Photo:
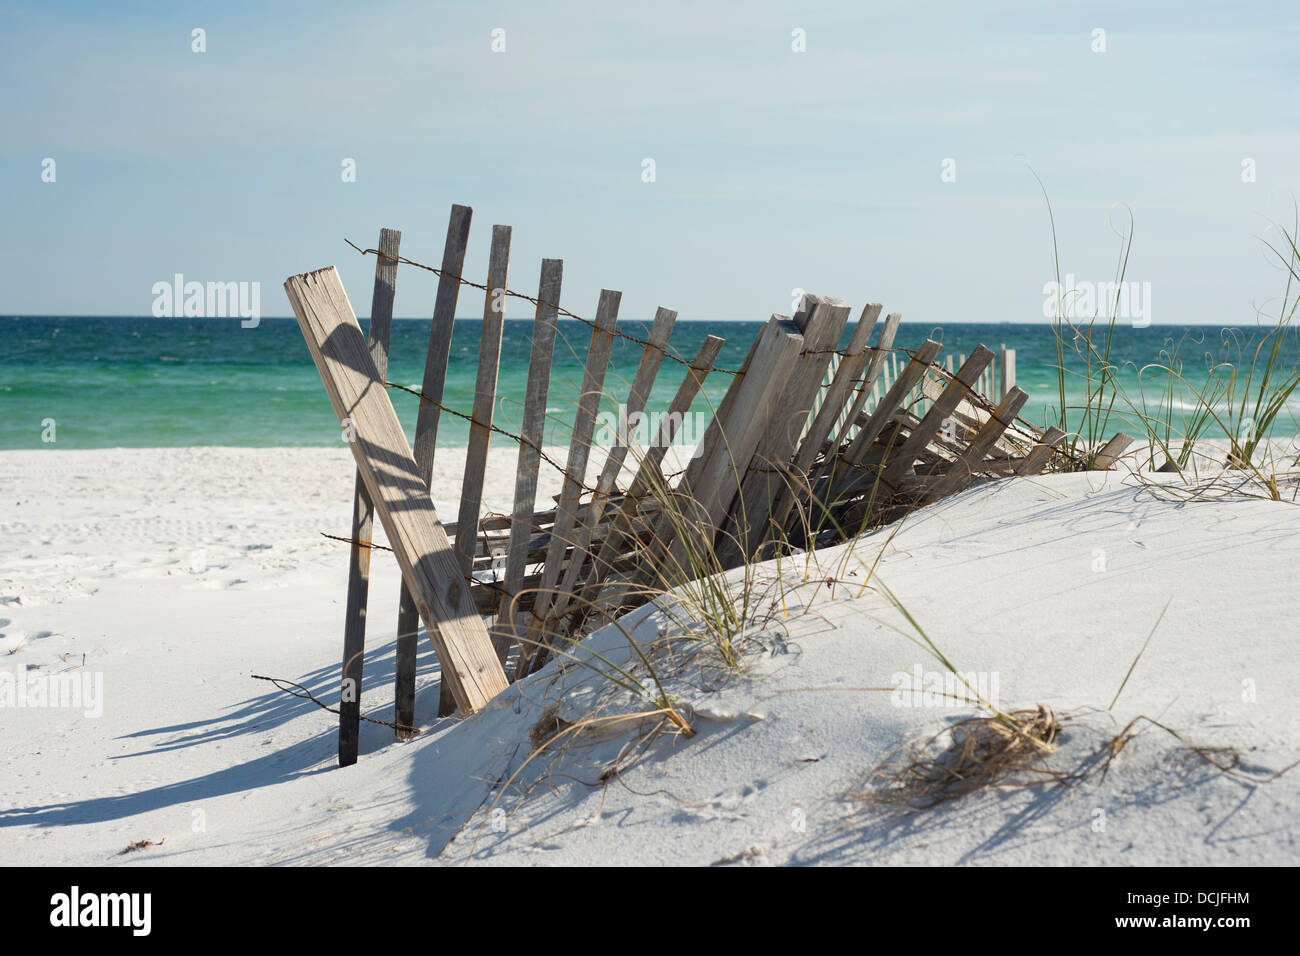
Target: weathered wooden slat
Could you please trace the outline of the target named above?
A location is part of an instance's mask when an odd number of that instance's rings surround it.
[[[785,472],[808,422],[813,401],[848,319],[851,307],[843,300],[807,294],[804,300],[806,318],[802,326],[803,349],[774,399],[772,420],[763,429],[750,461],[743,465],[741,492],[721,529],[715,551],[722,567],[732,567],[749,559],[768,534],[770,517],[777,499],[793,479]]]
[[[501,568],[509,537],[508,528],[506,533],[482,537],[474,562],[472,573],[492,571],[494,577]],[[541,528],[527,543],[525,565],[543,564],[550,546],[551,536],[549,529]],[[605,511],[605,523],[600,530],[602,534],[617,510],[621,509],[626,499],[622,494],[610,498]],[[637,512],[643,514],[658,514],[658,503],[652,500],[641,499],[637,504]],[[588,511],[585,503],[579,512],[578,521],[583,522]],[[491,582],[474,580],[473,587]],[[540,527],[540,521],[535,514],[534,523]],[[444,525],[444,530],[449,530],[451,525]],[[552,618],[558,613],[552,608]]]
[[[936,486],[932,487],[925,500],[936,500],[956,492],[978,472],[986,454],[993,449],[1000,437],[1028,399],[1028,394],[1014,386],[976,434],[959,458],[950,465],[948,470]]]
[[[964,361],[952,380],[933,404],[899,449],[891,455],[883,473],[885,485],[896,489],[900,479],[911,469],[916,458],[921,454],[941,428],[944,421],[966,397],[982,372],[994,358],[992,351],[981,345],[975,349],[970,358]]]
[[[761,331],[751,343],[750,348],[716,410],[679,482],[680,486],[689,487],[693,482],[697,482],[703,470],[713,458],[717,449],[724,441],[719,422],[727,417],[743,386],[743,382],[762,336]],[[666,514],[650,536],[646,567],[650,568],[660,563],[666,555],[667,542],[670,536],[670,517]]]
[[[883,306],[879,304],[868,304],[863,309],[856,327],[821,406],[808,429],[792,464],[792,475],[811,479],[810,468],[823,448],[832,430],[844,415],[845,405],[858,378],[871,360],[874,353],[867,346]],[[772,512],[774,527],[784,527],[798,496],[794,488],[787,484]]]
[[[758,347],[762,334],[756,335],[745,358],[715,411],[712,419],[691,461],[687,464],[683,477],[685,482],[698,481],[700,474],[724,440],[719,421],[730,415],[730,411],[742,389],[744,381]],[[687,379],[691,378],[688,372]]]
[[[449,680],[458,705],[464,715],[477,711],[508,685],[428,493],[428,483],[423,479],[334,267],[289,278],[284,287],[338,418],[350,420],[356,440],[349,443],[366,488],[442,664],[444,679]]]
[[[830,516],[826,506],[837,496],[839,488],[853,479],[856,471],[851,455],[860,444],[863,454],[893,412],[889,409],[884,410],[884,417],[876,425],[874,416],[881,411],[886,400],[902,403],[903,390],[894,391],[894,379],[889,371],[895,360],[894,343],[902,314],[892,312],[887,317],[866,372],[843,424],[828,447],[824,458],[809,481],[811,503],[815,503],[820,513],[814,521],[818,524]],[[862,442],[863,432],[870,424],[876,433]],[[884,393],[872,406],[869,415],[865,410],[879,392]],[[937,342],[933,347],[935,355],[939,346]]]
[[[915,353],[878,403],[870,416],[861,423],[859,431],[846,450],[830,461],[826,473],[813,485],[813,497],[824,516],[829,517],[831,505],[846,496],[852,497],[865,487],[875,487],[882,477],[877,470],[865,470],[862,466],[863,460],[891,421],[908,414],[904,410],[904,403],[933,361],[941,346],[939,342],[927,339]]]
[[[603,522],[632,441],[632,435],[615,436],[585,515],[581,517],[579,539],[572,556],[566,567],[558,592],[550,610],[551,621],[558,620],[567,610],[587,556],[595,559],[594,545]],[[664,357],[677,316],[676,311],[660,307],[657,311],[623,409],[630,429],[633,418],[642,415]],[[534,669],[543,664],[548,654],[542,653],[537,657]]]
[[[474,556],[477,559],[489,553],[484,546],[484,540],[490,538],[503,540],[508,539],[512,519],[510,515],[490,514],[479,519]],[[533,517],[534,527],[547,534],[549,526],[553,524],[557,513],[555,507],[544,511],[536,512]],[[456,536],[459,527],[456,522],[443,524],[445,531],[451,539]],[[587,505],[583,504],[579,509],[579,520],[585,520]],[[621,499],[621,494],[617,494],[613,496],[616,502]],[[490,532],[505,532],[494,536]]]
[[[545,415],[562,282],[563,262],[557,259],[543,259],[534,325],[518,458],[509,548],[507,553],[500,612],[492,633],[493,645],[499,660],[504,664],[512,642],[516,640],[516,598],[520,591],[525,569],[525,545],[533,531],[532,524],[540,459],[540,450],[544,435]]]
[[[794,322],[774,315],[759,336],[751,364],[727,418],[719,423],[724,437],[701,470],[698,480],[689,484],[683,482],[675,499],[687,505],[678,534],[670,543],[664,577],[676,584],[690,577],[691,557],[712,553],[714,538],[738,495],[744,470],[752,460],[766,429],[780,416],[777,403],[803,349],[804,337]]]
[[[1005,396],[1016,385],[1016,353],[1014,349],[1007,349],[1004,343],[1001,349],[1000,378],[1002,395]]]
[[[349,577],[345,615],[345,629],[339,719],[338,766],[347,766],[357,762],[364,652],[374,507],[366,491],[363,477],[358,470],[355,480],[352,538],[349,557]],[[368,349],[381,381],[386,374],[401,232],[393,229],[381,229],[367,340]]]
[[[469,534],[456,534],[455,549],[463,571],[466,575],[470,573],[480,510],[496,395],[504,316],[504,297],[501,291],[507,289],[509,257],[512,231],[510,226],[495,225],[493,232],[478,357],[478,366],[461,498],[456,529],[468,528]]]
[[[941,347],[939,342],[927,339],[916,352],[902,372],[896,375],[888,391],[877,405],[875,410],[851,443],[845,457],[848,462],[855,464],[860,462],[891,418],[903,407],[904,401],[935,357]]]
[[[873,397],[879,377],[889,358],[901,318],[901,313],[892,313],[887,316],[876,346],[872,349],[867,370],[857,391],[851,406],[833,440],[832,451],[836,450],[848,440],[851,427],[855,427],[869,400]]]
[[[441,270],[436,292],[432,323],[417,415],[414,451],[418,472],[428,487],[431,483],[436,449],[436,441],[460,282],[472,215],[472,208],[454,204],[450,213]],[[395,651],[395,708],[397,713],[414,715],[415,682],[419,612],[404,581],[399,599],[398,630]],[[449,713],[449,700],[445,694],[441,697],[440,714]]]
[[[814,398],[810,417],[805,430],[805,434],[820,413],[826,402],[829,391],[834,384],[841,365],[841,356],[837,353],[832,353],[825,374]]]
[[[950,414],[949,420],[953,426],[952,433],[960,444],[973,437],[987,421],[992,411],[985,402],[977,402],[971,399],[963,399]],[[1041,433],[1024,423],[1011,423],[997,440],[996,449],[1010,458],[1023,458],[1039,440]],[[943,385],[927,382],[924,387],[930,400],[937,399],[942,392]],[[934,444],[938,447],[947,447],[950,439],[937,437]]]
[[[1133,437],[1121,432],[1113,436],[1095,455],[1091,463],[1091,470],[1106,470],[1110,468],[1134,441]]]
[[[527,636],[522,643],[515,676],[525,676],[536,649],[543,642],[548,616],[562,568],[562,561],[567,549],[576,544],[576,520],[580,498],[584,488],[594,428],[613,342],[621,292],[602,289],[583,373],[583,378],[556,516],[540,585],[541,590],[535,603]]]
[[[456,527],[468,529],[468,534],[455,534],[455,550],[463,574],[468,578],[471,573],[476,542],[476,532],[481,504],[495,402],[504,317],[504,292],[508,287],[508,269],[512,231],[510,226],[494,225],[493,230],[479,348],[477,374],[459,511]],[[453,702],[445,683],[440,692],[439,713],[449,713]]]
[[[664,488],[660,465],[724,344],[723,339],[709,334],[701,345],[670,404],[668,412],[661,422],[659,431],[641,459],[637,472],[619,508],[605,533],[605,538],[593,562],[590,576],[582,589],[578,617],[586,616],[586,608],[597,600],[601,586],[613,568],[613,561],[631,529],[631,519],[645,496],[657,488]],[[698,461],[703,443],[688,466],[683,480],[692,474],[691,465]],[[755,351],[753,345],[741,371],[746,368]],[[730,408],[725,399],[719,406]]]
[[[1021,476],[1026,476],[1038,474],[1046,464],[1056,446],[1062,441],[1066,434],[1063,430],[1054,426],[1048,429],[1026,457],[1014,468],[1014,474]]]

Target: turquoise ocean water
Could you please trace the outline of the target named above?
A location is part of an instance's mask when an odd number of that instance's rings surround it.
[[[239,320],[135,317],[4,317],[0,318],[0,449],[192,446],[325,446],[341,442],[340,431],[295,320],[265,317],[255,329],[241,328]],[[1022,417],[1041,425],[1059,401],[1053,332],[1047,324],[902,324],[896,344],[913,349],[928,335],[943,338],[945,354],[970,353],[976,344],[1017,349],[1017,383],[1032,396]],[[1124,367],[1123,384],[1135,396],[1140,366],[1165,360],[1161,353],[1176,344],[1189,379],[1204,381],[1208,359],[1238,359],[1240,350],[1225,330],[1210,326],[1133,328],[1117,325],[1110,360]],[[548,444],[565,445],[579,390],[589,331],[585,324],[564,319],[560,324],[550,391]],[[532,322],[507,321],[501,357],[496,425],[517,431],[527,374]],[[708,333],[727,340],[717,365],[738,368],[761,322],[679,321],[672,337],[673,350],[688,360]],[[480,320],[456,321],[444,404],[468,413],[472,407]],[[398,320],[393,325],[389,381],[419,388],[431,322]],[[617,338],[606,388],[606,415],[625,397],[642,350],[635,342]],[[665,361],[648,407],[663,412],[682,378],[684,366]],[[465,445],[469,428],[464,420],[443,415],[439,445]],[[714,373],[694,409],[705,415],[726,389],[730,376]],[[416,398],[397,391],[389,391],[410,436],[414,429]],[[1288,407],[1279,420],[1276,434],[1296,435],[1298,407]],[[644,339],[648,323],[620,322],[619,331]],[[1285,367],[1300,361],[1300,349],[1293,335],[1286,343]],[[1155,400],[1161,383],[1147,375],[1148,399]],[[49,419],[55,423],[54,444],[43,442]],[[1069,402],[1081,399],[1081,388],[1071,384]],[[1241,333],[1247,342],[1259,340],[1258,329]]]

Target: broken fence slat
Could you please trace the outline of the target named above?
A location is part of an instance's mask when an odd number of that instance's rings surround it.
[[[879,304],[868,304],[863,309],[842,360],[837,364],[834,376],[820,408],[812,420],[792,463],[792,474],[797,481],[800,476],[806,476],[830,434],[843,415],[845,405],[856,381],[873,356],[868,344],[883,306]],[[772,512],[773,524],[772,531],[779,527],[783,528],[798,497],[797,492],[787,484]]]
[[[743,477],[741,491],[723,528],[716,552],[723,567],[731,567],[750,559],[758,546],[768,535],[773,507],[791,479],[786,472],[809,421],[810,410],[835,348],[841,338],[850,313],[850,306],[843,300],[807,294],[803,298],[807,318],[802,326],[803,348],[784,382],[773,382],[772,387],[780,390],[773,400],[770,420],[763,429],[750,461],[737,469]]]
[[[929,490],[924,500],[929,501],[944,497],[957,491],[976,474],[986,455],[994,446],[1028,399],[1028,394],[1015,387],[1003,399],[992,414],[984,423],[961,455],[951,465],[941,480]]]
[[[679,487],[688,488],[698,481],[701,473],[711,459],[718,445],[724,441],[719,422],[728,415],[740,391],[763,334],[762,330],[755,337],[746,356],[719,404],[701,440],[695,449],[691,461],[687,463],[684,473],[679,481]],[[669,514],[665,514],[653,531],[650,538],[645,566],[647,570],[659,564],[666,555],[668,539],[671,535],[671,523]]]
[[[288,278],[285,290],[339,420],[351,419],[356,439],[349,444],[365,484],[432,641],[461,712],[468,715],[479,710],[508,685],[431,500],[428,491],[334,267]]]
[[[1126,433],[1120,432],[1113,436],[1094,456],[1091,465],[1091,470],[1108,470],[1123,454],[1135,439]]]
[[[667,496],[660,465],[689,409],[722,348],[725,340],[708,334],[688,368],[654,439],[640,461],[636,475],[627,490],[624,500],[607,527],[604,540],[592,563],[590,575],[580,594],[579,617],[585,616],[588,608],[597,600],[601,586],[612,571],[615,557],[620,552],[622,543],[632,532],[632,519],[644,497],[658,489],[661,496]],[[697,456],[687,467],[686,474],[690,475]],[[655,540],[647,543],[647,552],[659,541]],[[646,561],[646,567],[653,566],[654,561]]]
[[[849,439],[849,434],[865,411],[868,403],[875,395],[877,382],[889,359],[901,317],[901,313],[892,313],[887,315],[885,323],[876,346],[872,348],[868,366],[852,403],[837,432],[830,450],[832,454]]]
[[[1030,452],[1014,469],[1014,474],[1020,476],[1028,476],[1038,474],[1046,464],[1052,453],[1066,435],[1064,431],[1054,426],[1046,431]]]
[[[926,413],[885,467],[883,480],[888,487],[897,488],[899,480],[911,469],[916,458],[927,448],[946,420],[976,384],[980,375],[994,357],[993,352],[980,344],[968,359],[964,360],[954,377]]]
[[[699,547],[706,553],[711,551],[715,537],[738,495],[745,467],[753,459],[764,433],[776,414],[777,399],[794,369],[805,340],[794,322],[774,315],[759,336],[752,361],[726,419],[719,422],[723,438],[701,469],[698,480],[679,490],[692,499],[680,533],[670,544],[665,569],[669,578],[678,578],[688,567],[687,547]],[[696,540],[694,544],[683,539],[688,536]]]
[[[846,455],[847,460],[853,464],[859,463],[891,418],[903,408],[905,401],[937,354],[941,346],[939,342],[927,339],[900,373],[896,374],[889,389],[851,444]],[[891,352],[891,363],[896,357]]]

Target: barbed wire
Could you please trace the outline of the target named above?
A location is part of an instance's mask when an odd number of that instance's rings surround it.
[[[403,256],[393,257],[373,248],[362,249],[350,240],[345,238],[346,243],[364,256],[372,254],[433,273],[440,278],[446,277],[454,279],[460,284],[488,292],[499,292],[506,296],[523,300],[537,307],[545,305],[555,309],[558,315],[578,321],[594,329],[596,322],[572,312],[555,303],[545,302],[536,297],[508,289],[491,290],[485,285],[439,268],[420,263]],[[693,367],[693,362],[674,354],[665,347],[657,346],[652,343],[616,329],[609,329],[612,335],[635,343],[644,348],[653,348],[662,353],[665,357],[686,367]],[[715,366],[709,370],[733,376],[739,375],[741,371]]]
[[[539,459],[564,475],[577,486],[579,494],[586,493],[594,495],[600,492],[600,488],[570,475],[567,466],[562,465],[547,453],[542,445],[494,424],[481,422],[472,415],[450,407],[424,394],[422,390],[386,381],[385,387],[405,392],[433,405],[441,412],[445,412],[469,422],[479,424],[519,445],[528,445],[538,454]],[[361,542],[354,538],[337,536],[321,531],[321,535],[325,538],[366,548],[392,551],[391,548],[371,543]],[[836,468],[846,469],[850,472],[870,472],[876,470],[877,464],[851,462],[840,458]],[[788,469],[784,466],[773,466],[750,462],[750,470],[785,474]],[[968,395],[982,399],[990,410],[991,417],[996,408],[976,392],[968,389]],[[930,363],[933,367],[955,381],[955,377],[943,366]],[[681,472],[667,472],[663,477],[670,480]],[[1074,458],[1063,449],[1056,448],[1054,452]],[[896,349],[910,354],[908,349]]]
[[[416,389],[391,382],[385,381],[384,387],[399,390],[418,397],[422,402],[427,402],[440,410],[469,422],[487,428],[492,432],[506,437],[520,445],[527,445],[537,452],[540,459],[559,471],[567,474],[567,468],[561,465],[546,453],[543,446],[538,442],[531,441],[522,435],[517,435],[494,424],[481,422],[472,415],[454,409],[425,395],[421,389]],[[595,487],[582,485],[582,490],[595,491]]]
[[[346,237],[344,242],[363,256],[374,255],[432,273],[441,278],[445,276],[465,285],[490,293],[488,286],[465,277],[400,255],[394,257],[374,248],[363,249]],[[523,300],[537,307],[544,304],[555,309],[558,315],[583,323],[593,329],[597,328],[595,322],[564,308],[557,303],[545,302],[538,298],[506,288],[499,291],[506,296]],[[660,347],[630,334],[613,329],[614,336],[633,342],[644,348],[655,348],[670,360],[687,367],[694,367],[692,362],[672,353],[665,347]],[[986,397],[968,388],[968,395],[990,412],[996,411],[996,404]],[[850,354],[846,348],[804,350],[803,355],[831,354],[844,358]],[[954,375],[941,363],[933,361],[927,363],[928,369],[944,373],[951,379]],[[1040,436],[1042,431],[1026,419],[1017,415],[1014,420]],[[742,374],[741,370],[714,366],[710,370],[735,377]],[[902,352],[914,358],[914,351],[903,348],[890,348],[889,352]]]
[[[259,675],[249,675],[254,679],[267,681],[273,684],[276,688],[297,698],[307,700],[314,703],[319,707],[331,713],[341,716],[340,711],[329,706],[310,693],[303,685],[283,679]],[[385,726],[400,732],[415,734],[421,733],[419,728],[371,718],[364,715],[358,714],[360,720]]]
[[[318,533],[324,537],[332,540],[355,545],[361,548],[373,550],[377,549],[394,553],[393,548],[371,542],[364,542],[354,537],[346,537],[330,534],[322,531]]]

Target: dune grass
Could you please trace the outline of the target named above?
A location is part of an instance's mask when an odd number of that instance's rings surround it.
[[[1283,462],[1274,453],[1271,440],[1300,384],[1300,360],[1286,358],[1300,353],[1300,337],[1293,323],[1300,300],[1300,212],[1290,227],[1273,222],[1274,238],[1260,237],[1265,250],[1286,276],[1281,296],[1257,310],[1254,335],[1238,329],[1225,331],[1217,352],[1203,352],[1204,378],[1193,372],[1184,356],[1190,333],[1177,342],[1170,340],[1152,363],[1121,366],[1112,361],[1120,302],[1133,244],[1133,218],[1121,239],[1114,276],[1115,297],[1107,309],[1098,306],[1090,315],[1074,315],[1072,297],[1062,285],[1059,247],[1051,201],[1044,185],[1034,172],[1047,205],[1057,292],[1053,321],[1058,397],[1046,423],[1067,432],[1053,466],[1062,470],[1088,470],[1111,430],[1121,426],[1146,439],[1144,454],[1147,471],[1175,472],[1184,481],[1197,479],[1202,462],[1216,462],[1218,471],[1247,471],[1264,490],[1292,477],[1300,453]],[[1133,395],[1124,387],[1120,373],[1127,367],[1136,373],[1138,387]],[[1227,437],[1224,448],[1207,435],[1213,425]],[[1083,394],[1082,404],[1069,402],[1075,384]]]
[[[1053,749],[1061,721],[1045,707],[1011,710],[984,698],[877,573],[879,562],[917,507],[913,502],[890,513],[890,530],[869,555],[860,545],[879,521],[885,490],[879,480],[865,493],[859,520],[846,525],[833,496],[834,476],[792,473],[774,462],[796,504],[787,519],[753,538],[721,531],[697,511],[696,503],[660,471],[652,474],[644,507],[632,516],[615,582],[622,582],[615,601],[575,599],[577,624],[553,627],[544,645],[562,661],[585,667],[646,705],[633,716],[657,718],[661,727],[689,737],[693,730],[669,689],[685,663],[706,652],[723,672],[740,673],[759,633],[776,626],[789,614],[788,592],[804,584],[851,588],[859,598],[870,588],[882,596],[903,622],[897,629],[962,684],[980,712],[963,722],[943,762],[905,761],[906,789],[946,795],[965,791],[966,785],[952,787],[953,757],[969,785],[988,785],[1034,765]],[[1146,438],[1146,465],[1191,481],[1209,448],[1205,433],[1215,424],[1228,436],[1222,467],[1252,477],[1269,497],[1278,498],[1286,474],[1267,442],[1300,384],[1300,363],[1288,367],[1284,359],[1299,296],[1300,264],[1296,227],[1278,229],[1281,239],[1267,245],[1288,275],[1272,327],[1261,309],[1259,341],[1238,333],[1224,342],[1238,349],[1233,361],[1210,357],[1203,382],[1196,382],[1183,355],[1190,338],[1168,343],[1156,360],[1139,368],[1136,394],[1126,392],[1111,349],[1123,329],[1115,320],[1132,249],[1132,223],[1123,238],[1115,270],[1116,297],[1108,309],[1077,317],[1060,282],[1060,258],[1046,188],[1058,292],[1054,329],[1059,403],[1050,422],[1068,433],[1054,467],[1069,470],[1089,470],[1100,447],[1117,427],[1129,427]],[[648,649],[618,619],[630,608],[653,602],[671,622]],[[582,644],[584,635],[608,623],[620,629],[635,666],[622,665]],[[581,720],[543,725],[532,744],[538,752],[573,737],[586,724]],[[720,555],[740,544],[739,538],[757,542],[739,565],[729,566]],[[743,507],[743,471],[733,459],[730,477]],[[842,543],[833,567],[824,567],[819,551]],[[760,571],[758,559],[775,559],[776,575]],[[1117,753],[1125,741],[1123,733],[1108,745]],[[1077,390],[1085,396],[1081,405],[1068,400]]]

